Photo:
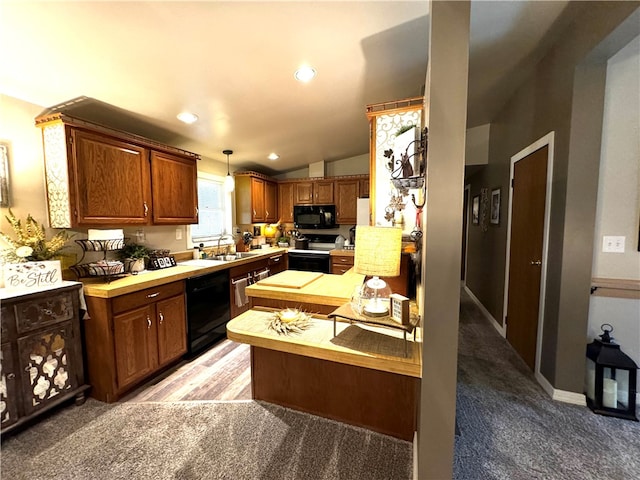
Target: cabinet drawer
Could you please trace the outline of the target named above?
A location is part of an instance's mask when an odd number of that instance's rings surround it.
[[[348,266],[332,265],[331,273],[335,275],[341,275],[345,273],[352,268],[352,266]]]
[[[166,299],[184,293],[184,282],[179,281],[163,285],[116,297],[112,301],[112,306],[113,314],[117,314],[143,306],[153,302]]]
[[[354,257],[352,256],[332,256],[331,259],[332,266],[336,265],[337,266],[353,266],[354,264]]]
[[[45,296],[34,297],[22,302],[15,304],[15,308],[16,322],[18,334],[22,334],[33,330],[55,324],[64,321],[70,320],[75,316],[74,305],[72,295],[77,295],[76,291],[71,292],[66,292]]]

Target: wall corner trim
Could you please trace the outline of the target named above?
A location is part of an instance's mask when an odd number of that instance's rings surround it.
[[[491,322],[494,327],[503,338],[507,337],[506,336],[506,330],[504,326],[499,323],[485,307],[469,288],[464,284],[464,290],[471,298],[481,311],[486,318]]]
[[[586,406],[585,394],[573,392],[563,390],[555,389],[545,377],[541,373],[537,372],[535,374],[535,378],[552,400],[582,406]]]

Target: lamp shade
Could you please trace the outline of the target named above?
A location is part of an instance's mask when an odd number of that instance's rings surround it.
[[[354,260],[354,271],[361,274],[375,276],[398,276],[400,273],[400,268],[402,237],[402,231],[400,228],[388,227],[356,226],[356,242]]]

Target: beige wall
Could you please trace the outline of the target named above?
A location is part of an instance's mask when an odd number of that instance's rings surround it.
[[[369,174],[369,153],[364,154],[339,160],[324,163],[324,176],[329,177],[347,175]],[[279,180],[302,178],[306,178],[310,176],[308,166],[303,168],[294,170],[277,175],[273,177]]]
[[[44,169],[41,134],[39,129],[35,127],[34,119],[44,108],[4,95],[0,95],[0,141],[9,143],[10,207],[15,215],[20,218],[25,218],[29,212],[37,221],[46,224],[47,220],[46,199],[44,177]],[[3,208],[0,225],[3,232],[7,232],[10,228],[5,218],[8,209]]]
[[[640,206],[640,77],[640,36],[638,36],[608,61],[604,108],[603,135],[597,203],[595,236],[593,254],[593,277],[640,280],[640,253],[638,245]],[[600,325],[608,323],[614,327],[613,336],[624,352],[640,366],[640,300],[592,296],[589,303],[588,339],[596,338],[601,332]],[[602,235],[621,235],[626,237],[625,253],[602,253]]]
[[[578,16],[556,44],[539,63],[533,75],[518,89],[491,123],[489,164],[466,181],[471,184],[471,196],[478,194],[481,187],[501,187],[503,192],[508,192],[509,163],[512,156],[551,131],[555,131],[555,148],[547,273],[541,372],[555,388],[576,392],[582,391],[589,297],[597,189],[597,176],[601,135],[605,72],[603,66],[608,50],[623,47],[633,36],[620,45],[619,30],[639,29],[638,21],[624,22],[638,8],[639,2],[576,2],[569,6]],[[468,255],[467,284],[495,319],[502,324],[503,317],[504,273],[507,230],[504,221],[499,227],[490,227],[485,234],[478,227],[470,226]],[[504,202],[500,213],[504,220],[507,210]]]

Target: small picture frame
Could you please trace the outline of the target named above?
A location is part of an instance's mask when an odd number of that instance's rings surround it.
[[[405,325],[409,325],[410,321],[409,316],[409,298],[403,296],[398,294],[390,294],[390,317],[395,321],[400,324]]]
[[[491,191],[491,200],[490,219],[490,223],[494,225],[499,225],[500,221],[500,210],[501,192],[501,188],[496,188]]]
[[[472,224],[475,225],[479,225],[480,213],[480,197],[481,196],[477,195],[473,197],[472,204]]]

